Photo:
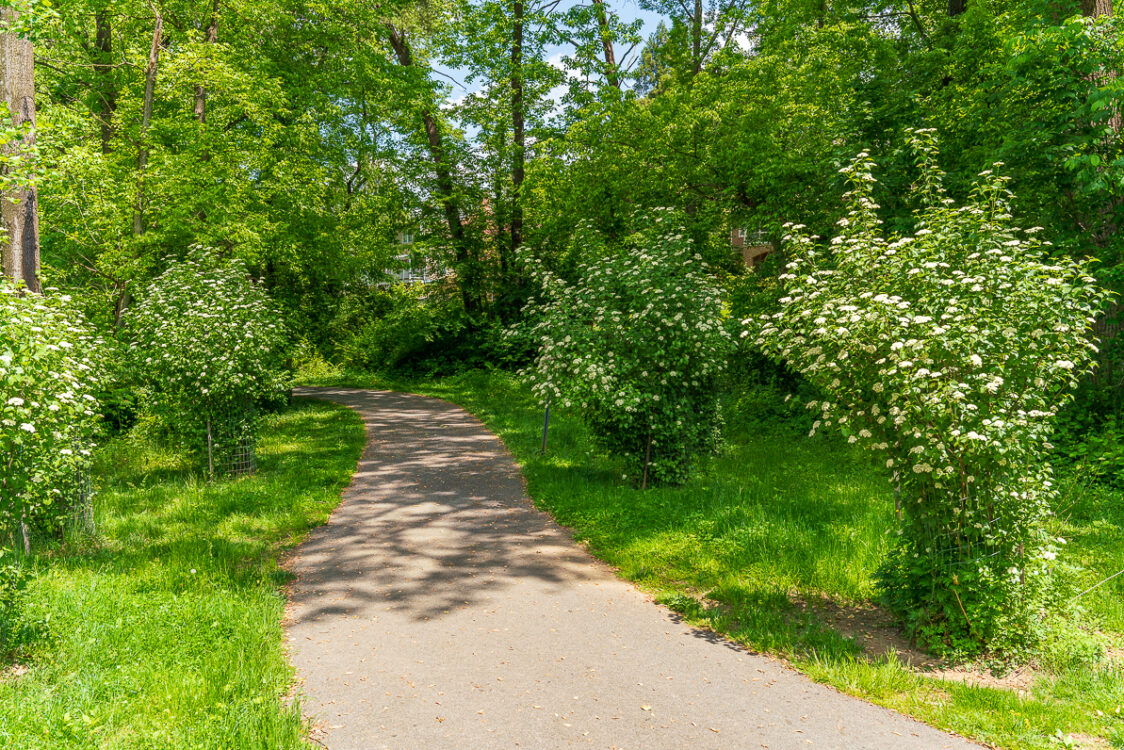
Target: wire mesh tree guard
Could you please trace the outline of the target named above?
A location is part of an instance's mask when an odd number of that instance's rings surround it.
[[[52,489],[56,489],[60,512],[47,516],[30,518],[22,514],[14,528],[8,529],[0,528],[0,546],[4,545],[5,534],[10,534],[9,542],[21,545],[26,553],[30,553],[32,537],[42,533],[60,538],[70,532],[88,536],[95,532],[93,504],[94,492],[91,461],[80,458],[68,465],[64,471],[55,475],[52,481]],[[21,460],[23,451],[20,446],[15,446],[8,466]],[[76,457],[84,456],[82,445],[76,442],[70,450],[70,455]]]
[[[256,472],[257,413],[252,404],[233,403],[215,407],[205,416],[205,437],[208,474],[210,478],[245,476]]]

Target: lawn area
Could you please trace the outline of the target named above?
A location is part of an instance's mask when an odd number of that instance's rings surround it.
[[[185,460],[137,439],[120,438],[106,445],[97,458],[96,536],[37,552],[22,562],[32,569],[24,617],[39,637],[0,681],[0,747],[28,749],[150,748],[305,748],[305,728],[298,706],[287,703],[294,675],[284,655],[281,625],[286,577],[277,557],[313,526],[325,522],[352,474],[364,442],[363,424],[354,413],[338,405],[298,402],[290,409],[268,418],[258,450],[258,473],[252,477],[208,483],[190,470]]]
[[[324,375],[319,384],[344,384],[410,390],[460,403],[498,433],[523,467],[531,496],[602,558],[696,624],[716,630],[752,649],[782,656],[817,680],[941,727],[1003,748],[1124,747],[1124,666],[1101,656],[1124,632],[1124,575],[1079,598],[1080,622],[1096,624],[1095,629],[1070,625],[1051,638],[1035,666],[1003,688],[940,679],[904,664],[896,655],[873,656],[859,645],[868,624],[879,621],[870,603],[875,594],[874,575],[895,527],[892,491],[885,477],[858,453],[841,442],[783,432],[751,434],[732,421],[728,448],[684,487],[640,492],[616,463],[595,451],[574,415],[553,409],[547,454],[539,455],[543,415],[528,391],[507,374],[476,372],[437,381],[404,382]],[[1124,498],[1105,488],[1067,483],[1059,510],[1059,531],[1069,539],[1068,561],[1085,567],[1067,574],[1066,586],[1076,594],[1124,567]]]

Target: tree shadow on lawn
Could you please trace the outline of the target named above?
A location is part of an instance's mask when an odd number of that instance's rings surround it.
[[[146,454],[156,449],[123,440],[100,457],[101,486],[94,500],[97,513],[97,535],[78,539],[37,557],[43,571],[61,563],[70,569],[86,568],[99,573],[111,571],[124,574],[158,565],[208,571],[210,580],[237,587],[255,584],[263,574],[276,576],[277,568],[268,552],[311,527],[310,519],[325,518],[352,465],[352,454],[341,448],[341,419],[347,415],[308,404],[299,404],[277,417],[260,444],[258,470],[254,475],[206,481],[196,466],[178,456],[162,463]]]

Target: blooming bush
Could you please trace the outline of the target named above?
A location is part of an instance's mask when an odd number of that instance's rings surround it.
[[[241,260],[222,261],[208,248],[194,248],[187,259],[176,263],[150,284],[143,299],[127,315],[127,325],[132,338],[131,351],[138,378],[151,390],[152,402],[149,406],[173,428],[184,443],[197,451],[206,447],[208,430],[220,449],[229,451],[238,443],[254,439],[256,432],[255,407],[283,396],[290,386],[285,360],[287,339],[278,311],[264,290],[250,278]]]
[[[1048,572],[1060,544],[1044,531],[1054,492],[1047,458],[1055,414],[1082,373],[1088,372],[1094,347],[1087,336],[1100,298],[1084,268],[1076,262],[1048,257],[1048,243],[1012,225],[1005,179],[989,171],[982,173],[965,206],[957,206],[944,194],[933,139],[927,130],[914,133],[922,174],[916,193],[923,207],[916,212],[917,227],[911,236],[883,236],[872,197],[872,161],[862,153],[844,171],[851,188],[841,234],[822,247],[795,225],[786,241],[790,257],[780,311],[748,324],[759,346],[792,364],[828,396],[807,406],[818,412],[814,428],[831,426],[842,430],[850,442],[881,453],[901,490],[903,522],[898,545],[881,574],[887,600],[919,639],[943,651],[1014,650],[1029,643],[1046,596]]]
[[[0,534],[11,531],[22,522],[57,530],[74,500],[73,478],[87,468],[96,418],[97,366],[93,359],[98,343],[90,333],[81,314],[69,305],[70,297],[27,293],[0,279]]]
[[[730,337],[723,323],[721,294],[672,211],[658,210],[639,220],[639,230],[615,248],[588,226],[578,227],[570,253],[581,259],[578,282],[570,286],[530,258],[527,263],[543,289],[543,302],[530,305],[534,336],[541,344],[539,355],[529,372],[536,394],[544,401],[579,407],[595,438],[610,452],[626,457],[637,477],[657,483],[682,482],[698,453],[715,448],[720,432],[716,382],[726,364]]]

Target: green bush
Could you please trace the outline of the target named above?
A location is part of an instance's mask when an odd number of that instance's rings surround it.
[[[719,390],[732,339],[725,327],[721,292],[709,276],[708,269],[674,212],[663,209],[638,218],[638,230],[619,245],[610,245],[594,229],[583,225],[575,232],[571,254],[580,258],[578,282],[570,285],[541,267],[533,258],[526,258],[531,271],[544,290],[542,300],[529,306],[531,333],[540,344],[539,356],[528,372],[537,396],[545,403],[554,400],[564,407],[577,407],[599,443],[610,452],[625,457],[637,479],[646,471],[651,483],[682,483],[697,455],[716,449],[720,435]]]
[[[1018,651],[1037,638],[1057,541],[1048,535],[1045,522],[1055,493],[1048,459],[1056,412],[1090,364],[1094,347],[1088,335],[1100,298],[1082,264],[1049,257],[1035,230],[1020,231],[1012,225],[1005,179],[983,172],[966,205],[958,208],[943,192],[934,143],[926,130],[914,134],[921,168],[917,227],[911,236],[884,236],[872,197],[872,161],[863,153],[844,171],[852,187],[842,233],[822,247],[795,225],[787,239],[791,258],[779,311],[750,322],[757,343],[773,356],[787,360],[826,395],[807,405],[819,414],[813,427],[838,427],[851,442],[881,454],[901,490],[904,519],[897,549],[884,566],[881,582],[886,600],[917,638],[940,651]]]
[[[186,260],[174,264],[151,283],[142,299],[126,316],[127,331],[131,338],[131,362],[136,378],[147,390],[146,410],[170,427],[183,446],[197,452],[207,449],[208,434],[220,454],[230,451],[241,442],[256,440],[256,413],[286,397],[290,387],[290,373],[286,363],[288,343],[278,310],[261,286],[251,280],[241,260],[222,261],[213,250],[194,247]]]
[[[31,569],[24,560],[11,552],[0,548],[0,661],[20,656],[48,635],[48,622],[45,618],[33,616],[25,605],[27,588],[33,578]]]
[[[428,300],[422,296],[427,290],[425,286],[394,285],[383,291],[375,298],[371,318],[364,323],[341,346],[342,358],[346,364],[371,371],[393,371],[402,369],[417,358],[438,334],[455,335],[463,329],[466,323],[463,313],[459,314],[455,302],[444,300]]]
[[[504,329],[496,321],[467,315],[459,297],[449,295],[447,290],[428,285],[397,284],[355,293],[342,307],[337,326],[341,333],[338,345],[338,358],[344,365],[368,371],[391,373],[446,375],[473,369],[495,367],[514,369],[529,362],[533,353],[521,341],[504,336]]]
[[[77,473],[87,470],[96,420],[99,364],[94,359],[100,343],[90,333],[81,314],[71,306],[69,296],[28,294],[5,281],[0,281],[0,540],[22,522],[56,531],[65,519],[75,498],[73,480]]]

